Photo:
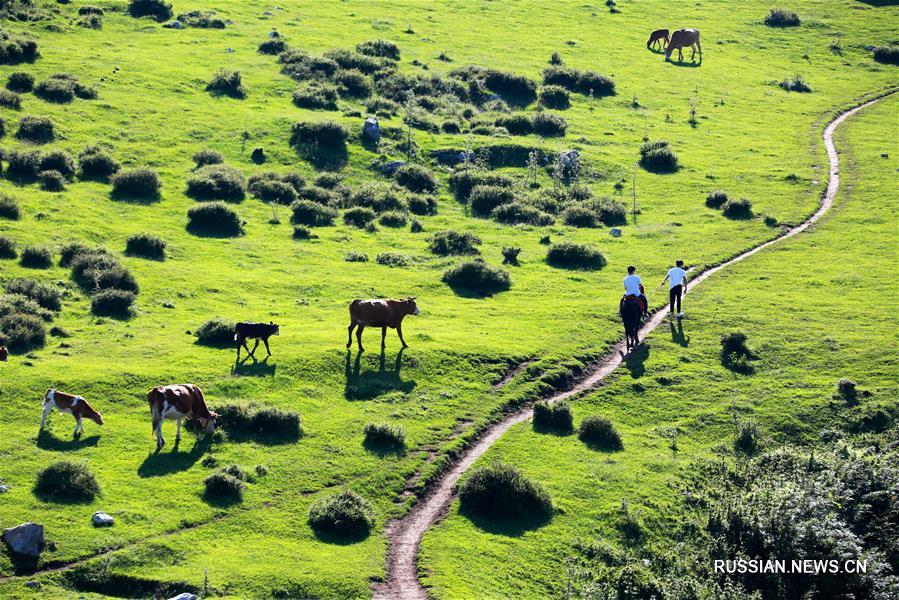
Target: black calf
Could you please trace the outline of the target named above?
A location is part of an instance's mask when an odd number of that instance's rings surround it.
[[[237,359],[240,360],[240,349],[242,345],[247,351],[250,357],[255,358],[254,353],[258,346],[261,339],[267,349],[268,356],[271,356],[268,340],[272,335],[279,335],[279,325],[270,322],[269,324],[261,323],[242,322],[236,324],[234,338],[237,343]],[[246,339],[254,339],[255,343],[254,347],[251,351],[246,344]]]

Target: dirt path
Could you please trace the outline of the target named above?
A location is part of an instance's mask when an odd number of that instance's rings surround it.
[[[485,431],[481,437],[463,453],[459,459],[415,506],[407,516],[388,525],[385,531],[388,541],[387,580],[373,586],[373,598],[388,600],[424,600],[428,596],[417,577],[417,557],[421,541],[426,531],[445,515],[454,497],[454,486],[465,471],[514,425],[529,420],[533,410],[529,407],[511,414]],[[829,163],[829,176],[827,188],[821,198],[818,210],[801,224],[785,231],[779,236],[733,257],[691,279],[689,287],[694,288],[715,273],[745,259],[770,246],[804,231],[817,221],[832,207],[840,184],[839,159],[833,140],[834,130],[848,118],[860,110],[897,91],[891,90],[838,115],[824,128],[823,139]],[[547,398],[551,402],[570,398],[594,387],[615,370],[626,359],[624,341],[611,348],[606,358],[596,363],[583,379],[570,389]],[[668,313],[667,304],[643,326],[640,333],[641,340],[663,322]]]

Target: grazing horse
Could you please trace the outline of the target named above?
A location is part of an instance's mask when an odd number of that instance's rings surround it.
[[[701,64],[702,60],[702,52],[700,42],[700,32],[696,29],[680,29],[673,32],[665,52],[666,57],[666,61],[669,61],[673,50],[677,50],[679,56],[678,60],[683,62],[682,48],[690,46],[692,50],[691,61],[693,61],[698,48]]]
[[[627,296],[621,306],[620,311],[625,331],[626,341],[626,349],[628,352],[640,344],[639,335],[640,320],[643,311],[639,299],[635,296]]]
[[[663,50],[669,43],[669,29],[657,29],[651,33],[647,43],[647,49],[655,50],[660,44]]]

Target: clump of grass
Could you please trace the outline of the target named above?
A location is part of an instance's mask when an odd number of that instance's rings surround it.
[[[39,171],[56,171],[62,175],[65,179],[71,179],[75,173],[75,164],[74,160],[69,153],[61,150],[51,150],[41,156]]]
[[[570,406],[567,401],[561,401],[553,403],[541,400],[534,404],[533,413],[533,427],[535,431],[552,432],[563,434],[570,434],[573,430],[573,417]]]
[[[727,218],[739,220],[752,218],[754,214],[752,208],[752,202],[744,197],[738,200],[727,200],[722,207],[722,214]]]
[[[39,152],[26,150],[14,149],[6,153],[5,158],[7,165],[6,173],[9,178],[24,181],[30,181],[37,177],[40,167],[40,162],[41,158]]]
[[[224,68],[220,68],[213,76],[207,85],[205,89],[214,95],[224,95],[232,98],[243,99],[247,96],[247,89],[243,86],[241,75],[239,71]]]
[[[4,236],[0,236],[0,259],[14,259],[18,257],[18,254],[15,241],[8,237]]]
[[[6,346],[10,351],[19,352],[26,352],[43,347],[46,337],[46,332],[44,322],[41,318],[33,315],[18,313],[0,317],[0,345]]]
[[[243,224],[236,211],[225,203],[219,202],[204,202],[190,208],[187,213],[188,219],[188,229],[195,233],[231,237],[235,237],[243,234]]]
[[[43,170],[38,173],[38,179],[43,190],[53,192],[59,192],[65,190],[66,179],[59,171],[53,170]]]
[[[595,270],[604,267],[607,263],[605,256],[598,250],[589,246],[572,242],[562,242],[551,245],[547,252],[547,261],[550,265],[561,268],[589,270]]]
[[[109,154],[107,150],[100,146],[95,145],[86,147],[78,156],[79,172],[79,178],[87,180],[106,180],[113,175],[119,170],[119,163]]]
[[[220,502],[233,503],[242,501],[244,492],[246,486],[244,482],[233,474],[233,470],[224,468],[215,472],[204,479],[204,496],[207,500]]]
[[[297,107],[315,110],[319,109],[326,110],[337,110],[338,92],[336,86],[322,81],[314,80],[312,81],[304,82],[294,90],[292,97],[293,102]]]
[[[92,295],[91,300],[91,311],[96,315],[101,316],[124,317],[129,316],[132,312],[133,305],[137,297],[134,292],[127,290],[111,288],[102,290]]]
[[[567,129],[567,122],[565,118],[558,114],[546,111],[540,111],[534,116],[532,122],[534,132],[543,137],[559,137],[564,136]]]
[[[653,141],[642,144],[640,151],[641,156],[640,161],[641,166],[648,171],[658,173],[667,173],[677,171],[679,167],[678,159],[676,155],[670,147],[668,141]]]
[[[396,228],[403,227],[407,224],[408,220],[404,213],[393,211],[382,213],[378,221],[382,225],[386,227]]]
[[[153,234],[145,232],[129,236],[126,242],[126,246],[125,253],[129,255],[162,261],[165,257],[165,251],[167,244],[163,239]]]
[[[858,399],[857,383],[847,378],[841,378],[837,383],[837,396],[849,405],[853,405],[857,403]]]
[[[100,492],[99,484],[85,463],[76,463],[69,461],[58,461],[39,471],[34,489],[37,494],[55,501],[72,502],[86,502],[94,499]]]
[[[705,205],[710,208],[719,209],[728,201],[728,196],[726,192],[720,189],[712,191],[708,194],[705,201]]]
[[[490,265],[479,259],[471,259],[450,267],[443,273],[442,281],[451,287],[456,293],[473,292],[482,295],[488,295],[508,290],[512,286],[511,278],[508,272],[501,268]]]
[[[347,262],[368,262],[368,255],[362,252],[351,250],[345,254],[344,259]]]
[[[36,96],[48,102],[61,103],[67,103],[73,101],[75,97],[75,83],[71,79],[51,77],[49,79],[42,81],[35,86],[33,91]]]
[[[504,247],[500,250],[503,257],[503,265],[519,265],[518,257],[521,251],[521,247]]]
[[[365,498],[347,488],[339,493],[319,498],[309,507],[308,520],[311,526],[319,532],[345,537],[355,538],[367,536],[375,524],[375,514],[371,505]]]
[[[579,438],[586,444],[591,447],[604,451],[618,451],[623,449],[623,445],[619,434],[609,419],[602,416],[594,415],[586,418],[582,421],[579,430]]]
[[[295,440],[299,438],[301,433],[301,418],[300,413],[269,406],[259,406],[252,403],[247,404],[232,404],[216,407],[216,412],[220,415],[216,423],[226,431],[233,435],[265,436],[290,440]],[[234,345],[233,334],[234,330],[232,325],[231,331],[231,344]]]
[[[751,373],[754,369],[750,363],[756,357],[746,344],[748,338],[744,332],[736,331],[723,335],[720,341],[721,345],[721,352],[720,357],[722,365],[726,368],[732,371],[747,374]]]
[[[22,62],[33,62],[39,55],[38,47],[37,43],[33,40],[12,35],[6,32],[2,32],[2,44],[0,44],[0,64],[18,64]],[[9,8],[8,3],[3,5],[4,9]]]
[[[615,95],[615,82],[610,78],[589,70],[583,71],[558,65],[552,65],[543,70],[543,85],[557,85],[571,91],[596,97]]]
[[[473,215],[482,217],[489,216],[492,211],[499,206],[512,202],[514,198],[513,190],[503,187],[488,185],[478,185],[471,190],[469,199]]]
[[[238,170],[230,166],[219,164],[209,164],[196,170],[187,180],[187,194],[195,199],[204,201],[213,200],[220,200],[238,202],[244,199],[246,191],[246,184],[243,174]]]
[[[20,264],[24,267],[42,269],[50,268],[52,264],[52,254],[49,248],[42,246],[32,246],[30,245],[23,248],[20,257]]]
[[[208,346],[219,347],[234,347],[236,343],[234,338],[235,334],[235,323],[227,319],[217,317],[206,321],[199,326],[194,334],[197,339],[197,343]]]
[[[311,200],[298,200],[291,205],[291,223],[295,225],[316,226],[327,226],[332,225],[337,213],[334,209]],[[372,220],[375,214],[372,211]]]
[[[32,91],[34,87],[34,77],[30,73],[24,72],[13,72],[8,77],[6,87],[9,91],[17,93],[27,93]]]
[[[410,212],[417,215],[432,215],[437,213],[437,199],[430,195],[412,194],[407,199]]]
[[[61,310],[62,306],[61,300],[62,296],[59,290],[55,287],[37,280],[28,278],[17,278],[8,281],[5,285],[5,291],[9,294],[21,295],[32,300],[45,309],[53,311],[57,311]]]
[[[137,200],[153,200],[158,199],[161,187],[161,180],[156,172],[146,167],[116,172],[111,178],[113,197],[122,199]]]
[[[552,502],[549,495],[542,486],[531,481],[513,466],[500,463],[496,463],[475,469],[459,488],[459,497],[462,510],[468,514],[491,519],[520,519],[537,518],[544,519],[551,516],[553,509]]]
[[[386,58],[397,61],[400,60],[400,49],[395,43],[381,39],[362,42],[356,45],[356,50],[361,54],[368,56]]]
[[[436,179],[429,169],[421,165],[415,164],[406,164],[397,169],[394,175],[396,182],[401,186],[415,193],[426,193],[431,194],[436,192],[438,183]]]
[[[389,252],[381,252],[376,256],[375,261],[379,264],[390,267],[407,267],[410,263],[408,256],[400,253],[387,251]]]
[[[511,225],[515,225],[524,224],[538,226],[544,226],[553,224],[555,219],[550,215],[533,206],[518,201],[515,201],[495,207],[490,214],[491,218],[498,222]]]
[[[0,89],[0,106],[13,110],[21,110],[21,97],[17,93],[4,89]]]
[[[128,10],[131,16],[137,18],[149,16],[155,19],[156,21],[161,22],[171,19],[173,15],[172,5],[164,0],[130,0]]]
[[[883,45],[874,48],[873,55],[875,61],[886,64],[899,65],[899,46],[895,45]]]
[[[779,8],[769,10],[769,14],[765,17],[764,22],[768,27],[795,27],[800,25],[801,21],[798,15],[794,12]]]
[[[192,156],[192,160],[194,161],[197,168],[209,165],[220,164],[224,162],[224,157],[220,152],[210,149],[205,149],[198,151]]]
[[[55,139],[55,129],[53,121],[49,117],[33,116],[25,116],[20,118],[16,137],[21,140],[39,144],[46,143]]]
[[[412,218],[410,226],[410,233],[420,233],[424,231],[424,226],[420,220],[416,218]]]
[[[257,48],[258,53],[269,55],[277,55],[287,50],[288,46],[287,42],[279,36],[262,41]]]
[[[314,239],[318,237],[318,236],[314,234],[307,228],[303,226],[294,226],[292,237],[295,240],[305,240]]]
[[[195,10],[178,14],[177,20],[181,22],[186,26],[190,27],[210,29],[222,29],[226,28],[226,21],[220,17],[216,16],[216,12],[211,10]]]
[[[442,230],[434,233],[428,237],[427,241],[429,250],[433,253],[441,256],[460,255],[470,255],[479,253],[477,246],[481,244],[481,239],[472,233],[452,230]]]
[[[354,207],[344,212],[343,219],[345,224],[357,227],[362,228],[373,222],[376,217],[375,211],[367,207]]]
[[[538,96],[538,100],[543,107],[554,109],[566,109],[571,106],[569,92],[564,87],[557,85],[546,85],[541,88]]]
[[[812,92],[812,88],[807,84],[802,75],[796,74],[792,79],[786,78],[780,82],[779,86],[786,91],[789,91],[803,93],[808,93]]]
[[[748,420],[741,423],[736,434],[733,445],[736,452],[750,456],[757,454],[763,446],[763,440],[762,433],[756,422],[752,420]]]
[[[392,425],[384,423],[377,423],[369,422],[363,427],[364,441],[364,445],[368,448],[376,450],[401,450],[405,445],[405,433],[402,427]]]

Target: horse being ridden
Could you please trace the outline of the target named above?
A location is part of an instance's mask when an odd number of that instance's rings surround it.
[[[643,308],[638,297],[634,295],[628,295],[621,304],[620,311],[624,327],[626,340],[626,349],[628,352],[633,349],[640,345],[639,332]]]

